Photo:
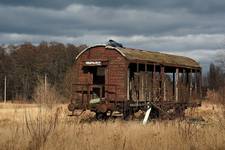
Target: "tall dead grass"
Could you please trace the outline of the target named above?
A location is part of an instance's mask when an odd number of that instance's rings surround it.
[[[140,121],[123,121],[119,119],[102,122],[91,120],[90,117],[93,117],[91,113],[86,112],[80,117],[69,117],[66,105],[63,105],[55,103],[49,107],[42,99],[40,103],[30,105],[32,106],[20,104],[20,108],[16,105],[9,105],[5,108],[1,106],[0,114],[4,114],[4,116],[0,115],[0,149],[13,150],[27,149],[31,150],[65,150],[98,150],[102,149],[113,150],[117,149],[130,150],[166,149],[171,150],[177,149],[182,150],[193,150],[198,149],[202,150],[221,149],[221,150],[225,149],[225,118],[223,114],[225,108],[217,104],[204,102],[202,107],[192,110],[191,109],[186,111],[187,119],[183,120],[163,120],[165,121],[153,120],[146,125],[142,125]],[[37,98],[41,99],[42,94],[39,92]],[[202,116],[202,120],[191,118],[197,118]],[[45,101],[48,97],[44,96]]]
[[[14,137],[9,137],[3,145],[1,145],[2,149],[41,149],[52,150],[50,149],[59,150],[63,149],[72,150],[76,149],[87,150],[92,150],[107,149],[111,150],[120,149],[128,150],[145,149],[199,149],[205,150],[210,149],[225,149],[225,134],[224,129],[221,129],[219,125],[210,125],[212,126],[205,125],[189,124],[186,122],[172,121],[156,122],[152,122],[145,126],[142,125],[138,122],[123,122],[119,121],[113,122],[102,122],[82,123],[74,122],[70,120],[70,122],[64,120],[57,123],[57,127],[50,133],[46,139],[38,139],[34,138],[25,132],[24,134],[20,128],[22,126],[15,128],[17,132],[13,132]],[[41,138],[42,136],[33,136]]]
[[[56,90],[54,86],[52,86],[48,83],[44,83],[44,81],[43,80],[39,80],[38,84],[34,91],[34,101],[37,103],[42,106],[46,106],[50,108],[50,109],[54,107],[54,105],[63,101],[65,101],[63,96],[59,95],[59,94]]]

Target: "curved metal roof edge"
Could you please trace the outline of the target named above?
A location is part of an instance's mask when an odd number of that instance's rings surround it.
[[[81,55],[86,51],[91,48],[93,48],[99,46],[106,46],[106,44],[95,44],[97,45],[90,46],[81,51],[76,57],[75,60],[77,60],[80,56]]]
[[[77,55],[75,59],[76,60],[86,51],[92,48],[97,47],[104,47],[109,49],[113,49],[117,51],[123,56],[127,59],[128,59],[126,55],[118,48],[106,45],[107,44],[97,44],[86,48]],[[191,59],[191,60],[196,62],[199,66],[199,68],[201,68],[200,64],[198,62],[191,58],[184,56],[177,55],[164,53],[158,52],[155,53],[170,55],[173,56],[177,56],[182,57],[187,59]],[[196,66],[194,67],[193,65],[192,67],[196,68]],[[147,51],[145,50],[140,50],[143,51]],[[140,49],[135,49],[138,50]],[[189,67],[191,67],[190,65]]]
[[[104,46],[106,48],[110,49],[114,49],[118,51],[122,56],[126,57],[126,55],[117,48],[115,47],[109,46],[105,44],[97,44],[86,48],[82,51],[76,56],[75,60],[77,60],[80,56],[81,55],[86,51],[92,48],[97,47],[103,47]]]

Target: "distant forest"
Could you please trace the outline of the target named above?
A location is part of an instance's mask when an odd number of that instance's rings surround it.
[[[3,100],[4,94],[4,81],[5,75],[7,78],[7,100],[19,100],[23,99],[28,100],[32,100],[34,91],[40,80],[44,80],[45,75],[47,76],[47,80],[50,85],[55,87],[58,93],[67,98],[71,95],[70,90],[73,75],[75,71],[71,69],[75,61],[75,56],[81,51],[88,46],[84,45],[76,46],[72,44],[64,44],[56,42],[43,42],[37,45],[34,45],[30,43],[26,43],[19,45],[1,45],[0,48],[0,101]],[[225,92],[225,54],[223,55],[219,55],[218,60],[210,64],[209,68],[209,72],[203,76],[203,82],[204,86],[210,90],[219,91],[223,96]]]
[[[54,42],[46,43],[48,42],[43,42],[38,45],[34,45],[30,43],[25,43],[21,45],[14,45],[0,46],[0,100],[2,100],[4,96],[4,81],[5,75],[7,78],[7,100],[18,99],[16,100],[23,99],[32,100],[32,96],[35,88],[40,80],[43,80],[46,74],[48,83],[56,88],[57,91],[64,96],[69,97],[68,87],[69,88],[68,84],[71,84],[67,76],[71,75],[72,70],[71,69],[73,64],[75,60],[75,56],[82,50],[88,46],[84,45],[77,46],[70,44],[65,45],[65,44]]]

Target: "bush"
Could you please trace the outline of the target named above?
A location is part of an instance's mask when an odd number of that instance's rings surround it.
[[[60,102],[64,101],[64,97],[60,96],[57,92],[55,88],[56,87],[51,87],[46,81],[46,84],[43,80],[39,80],[39,83],[35,90],[34,97],[34,101],[39,104],[42,105],[44,105],[50,108],[53,108],[55,104],[59,103]]]

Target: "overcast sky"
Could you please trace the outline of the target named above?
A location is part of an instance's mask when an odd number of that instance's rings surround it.
[[[205,70],[207,65],[216,58],[216,56],[225,53],[225,0],[188,0],[184,1],[180,0],[119,0],[0,0],[0,44],[17,44],[27,42],[38,43],[42,41],[55,41],[67,43],[92,45],[93,44],[106,43],[110,38],[121,43],[126,47],[138,48],[142,49],[158,51],[188,56],[193,58],[201,63]]]

